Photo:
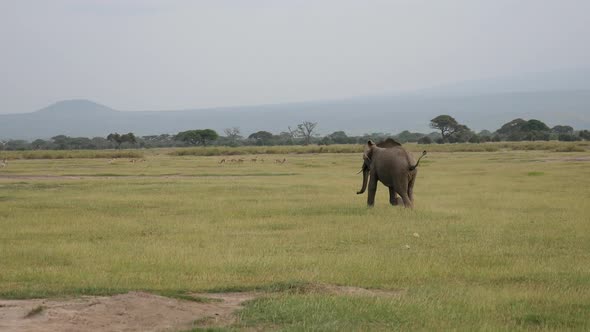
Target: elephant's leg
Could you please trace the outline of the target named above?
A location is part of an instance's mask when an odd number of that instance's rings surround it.
[[[374,205],[374,203],[377,187],[378,178],[373,174],[371,174],[368,186],[368,198],[367,203],[370,207]]]
[[[405,193],[400,193],[400,195],[403,201],[404,205],[404,207],[409,208],[413,208],[413,203],[410,199],[407,193],[403,192]]]
[[[396,190],[401,197],[404,204],[404,207],[408,208],[412,208],[413,206],[412,202],[408,194],[408,182],[407,178],[403,179],[398,179],[395,186]]]
[[[394,187],[389,187],[389,192],[390,198],[389,196],[390,204],[395,206],[399,204],[396,191],[395,191]]]

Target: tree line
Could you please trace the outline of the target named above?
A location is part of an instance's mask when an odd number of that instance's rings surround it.
[[[55,136],[50,139],[37,139],[33,141],[19,140],[0,141],[0,150],[55,150],[147,148],[201,146],[240,146],[257,145],[262,146],[285,145],[301,145],[318,144],[322,145],[339,144],[364,144],[370,139],[379,141],[391,136],[402,143],[415,142],[420,144],[473,143],[508,141],[525,141],[552,140],[569,141],[590,140],[590,132],[586,130],[576,131],[569,125],[557,125],[551,128],[541,121],[535,119],[525,120],[520,118],[512,120],[493,132],[486,130],[475,132],[449,115],[439,115],[430,121],[430,127],[436,131],[428,133],[421,133],[406,131],[396,134],[376,132],[357,136],[349,136],[342,130],[323,136],[317,134],[318,122],[305,121],[277,134],[266,131],[258,131],[245,137],[241,133],[239,127],[225,128],[222,136],[212,129],[197,129],[184,131],[174,134],[138,136],[131,132],[126,134],[112,133],[104,137],[72,137],[64,135]]]

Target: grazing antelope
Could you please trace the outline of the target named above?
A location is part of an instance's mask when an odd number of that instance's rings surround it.
[[[238,158],[238,163],[243,163],[244,161],[244,159],[240,158],[239,160]]]
[[[236,159],[231,159],[230,161],[231,163],[235,163],[236,161]]]
[[[220,164],[225,163],[225,159],[223,159],[218,163]]]
[[[7,159],[3,159],[0,163],[0,168],[3,168],[7,166]]]
[[[257,162],[257,158],[252,158],[251,161],[253,162]]]

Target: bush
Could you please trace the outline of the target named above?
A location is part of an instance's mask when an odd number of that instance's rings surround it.
[[[430,144],[432,143],[432,139],[430,137],[426,136],[424,136],[417,140],[418,144]]]
[[[560,141],[568,141],[566,142],[578,141],[582,139],[578,136],[575,136],[571,134],[559,134],[558,139]]]

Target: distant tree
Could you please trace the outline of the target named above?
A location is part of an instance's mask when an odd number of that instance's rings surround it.
[[[35,139],[31,144],[32,149],[38,150],[50,148],[49,147],[51,143],[42,139]]]
[[[316,136],[315,129],[317,126],[317,122],[316,122],[305,121],[300,124],[297,125],[297,129],[294,130],[296,137],[301,137],[304,141],[304,145],[309,145],[311,142],[312,137]],[[291,131],[290,127],[289,130]]]
[[[176,140],[185,142],[191,145],[200,145],[207,146],[211,142],[215,140],[219,137],[218,133],[211,129],[205,129],[201,130],[190,130],[178,133],[175,137]]]
[[[446,142],[453,143],[464,143],[469,141],[475,134],[473,131],[469,130],[469,128],[463,125],[459,125],[459,127],[456,132],[449,136]]]
[[[121,149],[120,148],[123,143],[127,143],[134,144],[137,142],[137,138],[132,132],[125,134],[121,135],[117,133],[112,133],[107,136],[107,140],[113,142],[116,146],[117,149]]]
[[[488,142],[492,141],[492,136],[482,136],[478,134],[479,138],[481,143]]]
[[[420,144],[430,144],[432,143],[432,139],[428,136],[424,136],[419,139],[418,139],[417,143]]]
[[[481,142],[481,138],[476,134],[475,134],[471,136],[468,141],[470,143],[479,143]]]
[[[412,142],[417,142],[421,137],[425,136],[424,134],[420,133],[413,133],[407,130],[405,130],[395,136],[396,140],[401,143]]]
[[[511,121],[505,124],[499,129],[497,130],[496,134],[509,141],[533,140],[531,141],[540,140],[549,140],[551,136],[549,127],[541,121],[533,119],[527,121],[519,118]]]
[[[295,142],[295,135],[294,130],[293,132],[289,126],[288,131],[279,133],[278,138],[278,143],[284,145],[293,145]]]
[[[552,128],[551,127],[551,132],[557,134],[568,134],[573,135],[574,131],[574,130],[571,126],[563,125],[557,125]]]
[[[438,132],[432,132],[426,135],[426,136],[430,137],[431,140],[434,141],[437,139],[442,137],[440,133]]]
[[[541,121],[534,119],[532,119],[527,121],[521,126],[521,130],[525,132],[534,132],[532,131],[548,132],[551,130],[550,129],[546,124]]]
[[[122,139],[120,134],[116,133],[110,133],[107,137],[106,139],[111,142],[113,142],[116,146],[117,149],[119,149],[121,144],[122,144]]]
[[[201,139],[200,135],[199,130],[189,130],[187,131],[180,132],[175,136],[175,140],[181,141],[186,143],[190,145],[198,145]]]
[[[260,131],[253,133],[247,137],[250,139],[259,140],[269,140],[273,138],[273,134],[267,131]]]
[[[274,136],[273,134],[267,131],[258,131],[248,136],[248,139],[252,141],[257,145],[268,145],[273,138]]]
[[[141,141],[142,140],[145,147],[166,147],[175,146],[177,141],[174,140],[174,136],[169,134],[162,134],[160,135],[155,135],[145,136],[141,137]]]
[[[200,135],[201,139],[200,142],[203,146],[207,146],[210,143],[216,140],[219,136],[216,131],[215,131],[211,129],[204,129],[200,131]]]
[[[224,129],[225,136],[227,137],[228,141],[231,146],[235,146],[238,145],[238,141],[242,139],[242,138],[239,127],[234,127],[232,128],[228,128]]]
[[[454,135],[470,130],[467,126],[459,124],[452,116],[446,115],[440,115],[431,120],[430,126],[431,128],[440,130],[443,141],[450,141],[449,139]]]
[[[51,146],[56,149],[60,150],[77,149],[91,149],[95,148],[89,138],[83,137],[71,137],[64,135],[58,135],[51,138]]]
[[[91,139],[91,143],[95,149],[106,149],[110,147],[110,142],[106,139],[102,137],[94,137]]]
[[[336,131],[326,136],[329,140],[331,142],[335,144],[345,144],[349,143],[349,138],[344,131]]]
[[[121,135],[121,139],[123,143],[137,144],[137,140],[136,136],[133,133],[129,132],[129,133]]]
[[[563,133],[558,135],[558,140],[561,141],[578,141],[582,139],[580,136],[578,136],[571,134],[567,133]]]
[[[586,130],[581,130],[578,134],[578,136],[585,140],[590,140],[590,131]]]
[[[518,138],[523,135],[522,134],[522,126],[527,122],[521,118],[517,118],[505,124],[499,129],[495,132],[501,137],[513,137]],[[516,139],[519,140],[521,139]]]
[[[485,130],[481,130],[477,135],[481,137],[486,137],[484,136],[490,137],[494,136],[493,135],[491,131],[483,129]]]
[[[4,143],[4,149],[6,150],[19,151],[30,150],[31,146],[27,141],[23,140],[8,140],[8,141]]]
[[[89,138],[85,137],[73,137],[68,139],[68,149],[95,149],[96,147]]]

